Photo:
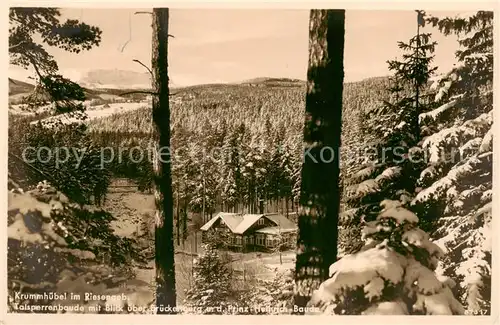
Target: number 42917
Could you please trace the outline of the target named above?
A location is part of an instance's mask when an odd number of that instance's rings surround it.
[[[488,315],[488,311],[483,309],[479,309],[481,310],[467,310],[465,311],[465,315]]]

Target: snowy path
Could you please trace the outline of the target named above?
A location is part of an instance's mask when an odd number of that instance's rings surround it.
[[[87,108],[86,113],[89,120],[106,117],[115,114],[128,112],[136,110],[147,106],[150,104],[147,102],[134,102],[130,103],[112,103],[108,104],[109,108],[104,105],[100,105]],[[23,111],[20,105],[13,105],[9,112],[15,114],[26,115],[30,115],[34,113],[32,113]],[[43,120],[42,121],[56,118],[61,119],[61,118],[65,119],[66,114],[62,114],[55,117],[50,117]],[[48,109],[48,107],[41,107],[38,111],[44,111]],[[67,118],[69,122],[73,118]]]

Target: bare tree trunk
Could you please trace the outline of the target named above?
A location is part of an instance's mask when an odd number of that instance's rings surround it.
[[[176,307],[175,272],[173,232],[173,202],[171,172],[170,156],[167,156],[170,148],[170,120],[168,74],[168,33],[169,13],[168,8],[154,8],[152,16],[153,20],[152,55],[153,89],[157,95],[153,96],[152,119],[155,126],[155,135],[158,139],[154,162],[155,182],[155,203],[157,211],[156,215],[155,244],[156,284],[156,307],[164,307],[158,310],[158,314],[171,314],[175,312],[165,307]]]
[[[419,104],[419,95],[420,87],[422,86],[421,81],[416,78],[415,81],[415,107],[411,120],[413,134],[415,138],[414,143],[417,144],[420,140],[420,134],[419,115],[420,111]],[[417,26],[417,48],[415,52],[415,56],[417,60],[419,55],[420,49],[420,24],[418,21]],[[421,14],[419,11],[417,14],[419,18]]]
[[[203,223],[206,223],[205,214],[205,180],[204,167],[204,163],[203,161],[202,168],[202,196],[203,194],[202,201],[202,219]]]
[[[286,195],[285,199],[286,213],[287,220],[289,216],[289,209],[288,198]]]
[[[303,166],[298,220],[299,232],[297,242],[297,250],[295,282],[295,305],[302,307],[306,306],[314,290],[318,288],[321,282],[328,278],[329,266],[336,261],[337,249],[339,198],[339,167],[338,154],[340,145],[342,100],[344,71],[343,66],[345,10],[310,10],[309,59],[304,135],[305,153]]]
[[[188,201],[187,199],[182,203],[184,203],[183,208],[184,209],[180,209],[184,212],[182,212],[183,216],[183,218],[186,218],[186,222],[187,222],[188,214]],[[181,227],[179,227],[179,232],[183,232],[181,230]],[[179,236],[178,239],[179,241]]]
[[[182,243],[183,247],[184,247],[186,239],[189,234],[188,231],[188,214],[186,210],[182,216]]]
[[[194,274],[194,256],[193,249],[193,245],[189,245],[191,246],[191,278],[193,278]],[[194,247],[196,247],[196,233],[195,231],[194,243],[195,241]],[[196,252],[196,248],[194,251],[195,252]]]
[[[176,187],[177,187],[176,200],[176,215],[175,219],[178,222],[180,214],[180,197],[179,193],[180,187],[180,182],[177,182]]]
[[[198,252],[197,247],[198,243],[197,238],[197,231],[195,228],[194,237],[194,252],[196,253]]]
[[[177,246],[181,245],[180,244],[181,224],[181,214],[185,213],[182,210],[184,209],[181,209],[181,213],[176,215],[175,222],[175,226],[176,232],[175,230],[176,240]],[[184,197],[183,202],[183,208],[184,206],[186,201],[186,197]],[[186,194],[186,189],[185,192]],[[185,186],[186,188],[186,185]]]

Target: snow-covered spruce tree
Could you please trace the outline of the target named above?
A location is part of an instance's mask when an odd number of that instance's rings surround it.
[[[127,313],[127,306],[145,308],[150,306],[152,297],[145,282],[130,278],[129,262],[124,256],[133,254],[135,250],[122,239],[114,235],[109,227],[110,216],[102,211],[92,211],[84,209],[46,182],[42,182],[33,190],[25,191],[17,186],[9,176],[9,183],[12,188],[8,195],[7,227],[8,241],[8,311],[18,313],[106,313],[104,306],[113,306],[120,305]],[[126,294],[129,300],[84,300],[84,294],[90,292],[103,297],[107,295]],[[80,299],[69,299],[69,293],[80,295]],[[113,246],[113,252],[108,248]]]
[[[341,157],[341,190],[342,196],[341,205],[339,231],[339,256],[352,253],[358,251],[362,246],[361,236],[359,223],[361,220],[361,210],[356,209],[357,200],[353,200],[347,195],[352,188],[351,186],[358,184],[359,173],[367,167],[368,161],[361,160],[364,154],[363,149],[370,148],[373,144],[378,142],[377,137],[369,132],[368,125],[369,112],[359,110],[355,125],[357,132],[343,142]],[[350,128],[349,123],[344,123],[346,129]]]
[[[93,141],[84,124],[72,123],[67,125],[57,124],[50,128],[40,124],[30,124],[30,117],[17,117],[10,120],[9,131],[9,170],[17,179],[23,179],[24,186],[32,188],[39,182],[47,179],[59,190],[63,192],[72,200],[82,204],[93,203],[99,205],[105,197],[110,180],[110,176],[107,168],[101,168],[101,148]],[[51,152],[30,150],[32,148],[49,148]],[[60,160],[52,159],[51,153],[58,152]],[[78,152],[77,156],[69,152]],[[77,159],[81,156],[81,160]]]
[[[222,146],[223,155],[221,161],[220,159],[222,173],[221,174],[222,179],[218,184],[218,189],[220,193],[223,204],[223,210],[237,212],[238,206],[241,202],[241,198],[240,194],[242,190],[242,177],[240,159],[242,138],[245,131],[244,124],[241,124],[238,128],[232,129],[227,133]]]
[[[187,313],[200,314],[233,314],[231,307],[236,307],[238,304],[237,293],[233,290],[232,283],[232,270],[228,264],[218,252],[214,245],[208,244],[203,245],[203,253],[196,259],[193,271],[193,285],[186,293],[184,305]]]
[[[344,193],[344,186],[347,187],[351,184],[350,178],[365,167],[358,161],[360,149],[367,147],[376,140],[376,137],[370,133],[368,128],[369,122],[369,112],[380,105],[380,101],[390,95],[389,89],[391,84],[389,78],[384,77],[382,78],[374,78],[365,80],[359,87],[350,93],[348,88],[354,86],[349,84],[345,85],[347,91],[344,98],[345,105],[343,106],[341,152],[341,192]],[[359,250],[362,244],[360,237],[360,227],[354,226],[355,219],[350,222],[341,223],[339,229],[339,256]],[[341,200],[341,213],[354,207],[346,204],[346,197],[342,193]],[[355,96],[349,95],[352,93],[356,94]]]
[[[245,302],[249,309],[249,314],[280,315],[289,314],[293,307],[294,300],[293,296],[294,282],[294,270],[293,269],[281,271],[276,270],[275,276],[271,279],[255,279],[254,283],[251,283],[252,287],[245,295]]]
[[[216,133],[212,127],[207,126],[207,130],[203,137],[198,140],[200,143],[193,146],[188,143],[187,147],[193,147],[190,155],[191,159],[186,162],[194,167],[195,171],[194,175],[190,178],[193,183],[193,189],[191,192],[192,196],[189,202],[188,206],[190,210],[201,215],[204,224],[207,220],[207,216],[212,215],[215,210],[216,193],[219,169],[210,153],[206,148],[213,148],[222,145],[222,141],[216,138]],[[200,157],[199,148],[205,148]]]
[[[400,201],[384,200],[381,204],[381,210],[375,220],[367,223],[362,232],[365,245],[358,253],[347,255],[330,267],[331,278],[322,283],[319,289],[315,291],[309,303],[309,307],[318,307],[317,311],[310,311],[314,313],[356,315],[360,314],[367,315],[442,315],[463,314],[464,310],[459,301],[455,299],[451,290],[452,283],[447,278],[439,278],[434,272],[442,252],[440,248],[429,240],[429,235],[417,227],[418,219],[416,215],[404,208]]]
[[[436,69],[431,64],[436,43],[431,40],[431,33],[418,33],[407,42],[399,42],[397,46],[404,51],[402,61],[393,60],[388,61],[389,69],[394,72],[391,80],[392,84],[389,89],[390,98],[381,105],[368,113],[368,121],[365,125],[365,143],[359,144],[362,149],[356,153],[358,161],[352,165],[359,166],[359,170],[350,170],[351,174],[344,182],[344,201],[348,207],[341,215],[341,224],[353,234],[359,233],[360,222],[373,220],[380,213],[380,202],[385,199],[399,200],[404,204],[410,203],[421,168],[425,167],[418,144],[420,139],[420,129],[418,118],[419,112],[428,109],[427,94],[422,94],[423,89]],[[346,248],[347,252],[354,252],[362,246],[354,239]],[[418,11],[419,26],[423,13]]]
[[[427,168],[421,173],[418,186],[422,188],[412,203],[412,209],[420,216],[433,216],[437,221],[432,224],[433,235],[447,252],[444,262],[439,266],[442,273],[453,278],[458,284],[458,293],[469,314],[490,314],[491,280],[491,232],[492,182],[493,103],[492,98],[493,64],[493,13],[480,11],[469,17],[460,17],[439,19],[431,16],[428,20],[446,35],[454,33],[460,37],[461,50],[457,52],[458,66],[436,80],[433,86],[437,91],[436,100],[444,102],[438,108],[420,116],[424,138],[423,145],[429,156]]]

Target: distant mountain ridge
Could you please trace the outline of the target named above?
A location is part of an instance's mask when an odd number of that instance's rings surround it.
[[[151,83],[150,74],[147,72],[137,72],[128,70],[108,69],[99,69],[95,70],[91,70],[84,73],[80,80],[74,80],[82,86],[88,88],[130,89],[142,89],[151,87]]]
[[[255,84],[262,83],[300,83],[298,84],[304,83],[305,85],[306,81],[305,80],[289,78],[266,77],[265,77],[258,77],[238,82],[241,84],[246,84],[251,83]]]
[[[34,85],[29,83],[10,78],[8,78],[9,80],[9,95],[14,95],[22,93],[27,93],[33,91],[34,87]]]
[[[108,93],[110,92],[119,94],[120,92],[138,90],[151,90],[151,83],[149,73],[143,73],[126,70],[111,70],[101,69],[90,71],[84,74],[81,80],[73,80],[86,89],[88,93],[99,93],[103,92]],[[176,87],[175,84],[171,84],[170,88],[185,89],[191,89],[202,88],[210,86],[216,86],[223,87],[224,85],[231,86],[289,86],[296,87],[305,85],[307,81],[298,79],[269,77],[258,77],[239,82],[224,84],[204,84],[182,87]],[[9,96],[21,94],[25,95],[34,90],[34,85],[30,83],[9,78]],[[347,82],[345,84],[353,84],[367,82],[371,80],[386,79],[385,76],[367,78],[359,81]]]
[[[151,90],[151,77],[149,72],[140,72],[128,70],[114,69],[94,69],[82,73],[77,77],[73,77],[72,80],[88,90],[104,91],[109,90]],[[305,80],[283,77],[257,77],[236,82],[224,83],[215,83],[186,86],[177,86],[174,81],[170,80],[170,89],[193,88],[220,85],[220,86],[227,85],[262,86],[272,87],[289,86],[293,87],[302,86],[306,84]],[[32,90],[33,85],[29,83],[9,78],[9,95],[28,92]],[[369,80],[375,78],[386,78],[381,76],[368,78],[359,81]],[[346,83],[354,83],[358,81],[354,81]]]
[[[96,69],[84,73],[80,80],[74,80],[84,87],[94,89],[102,88],[111,89],[147,89],[151,88],[151,83],[150,74],[147,72],[137,72],[128,70],[110,69]],[[254,84],[277,85],[298,85],[305,84],[304,80],[288,78],[266,77],[258,77],[230,84]],[[174,82],[171,81],[170,88],[183,88],[185,87],[177,87]],[[188,87],[205,86],[203,85],[194,85]]]

